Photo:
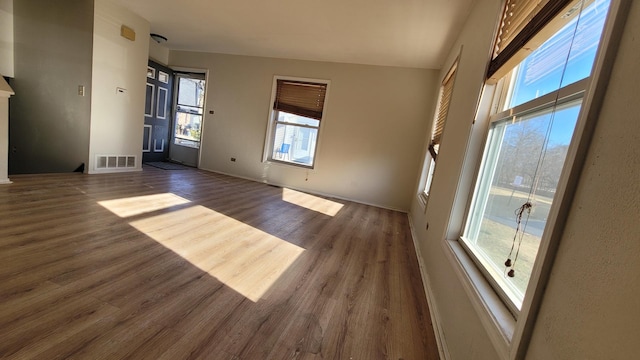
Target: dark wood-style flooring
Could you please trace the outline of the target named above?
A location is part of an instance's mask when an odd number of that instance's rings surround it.
[[[222,175],[194,170],[168,171],[147,167],[139,173],[95,175],[72,174],[11,176],[13,184],[0,186],[0,357],[10,359],[380,359],[438,359],[438,354],[406,214],[356,203],[324,198]]]

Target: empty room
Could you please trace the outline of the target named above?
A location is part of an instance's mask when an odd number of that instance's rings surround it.
[[[510,359],[633,359],[640,355],[640,141],[639,62],[640,4],[630,0],[522,0],[302,1],[0,0],[0,358],[7,359]]]

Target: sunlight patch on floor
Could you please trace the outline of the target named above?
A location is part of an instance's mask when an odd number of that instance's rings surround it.
[[[171,193],[160,193],[162,194],[157,194],[124,198],[103,201],[99,201],[98,204],[120,217],[124,218],[152,212],[178,205],[190,203],[190,201],[186,199]]]
[[[304,249],[225,215],[202,206],[198,205],[131,222],[130,225],[158,242],[252,301],[257,302],[300,255]]]
[[[343,208],[343,204],[323,198],[309,194],[285,188],[283,188],[282,196],[282,200],[308,209],[314,211],[333,217]]]

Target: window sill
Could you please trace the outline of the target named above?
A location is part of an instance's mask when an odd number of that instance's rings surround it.
[[[506,360],[512,358],[511,344],[516,325],[516,320],[502,301],[484,277],[473,261],[466,253],[460,244],[457,240],[446,240],[442,243],[446,254],[463,286],[480,320],[497,352],[501,359]]]
[[[306,164],[287,161],[270,158],[269,158],[265,160],[266,163],[273,164],[282,165],[309,170],[313,170],[315,166],[311,165],[306,165]]]

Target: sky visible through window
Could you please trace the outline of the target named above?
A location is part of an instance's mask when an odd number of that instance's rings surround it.
[[[609,0],[597,0],[592,4],[584,9],[581,15],[576,17],[567,24],[557,33],[527,57],[518,67],[511,100],[507,107],[511,108],[552,92],[560,88],[585,78],[590,75],[609,5]],[[548,145],[568,145],[572,137],[579,110],[579,106],[569,111],[557,112],[553,120],[553,126]],[[575,40],[571,40],[575,31]],[[568,62],[565,66],[568,57]]]

